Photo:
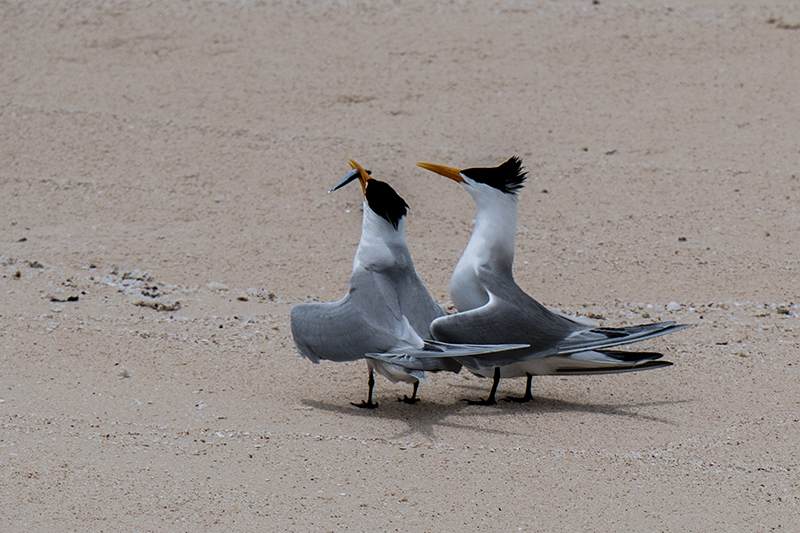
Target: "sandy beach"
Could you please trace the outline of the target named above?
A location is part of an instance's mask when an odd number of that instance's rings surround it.
[[[800,34],[800,3],[784,1],[733,4],[719,0],[641,3],[532,1],[446,2],[335,2],[0,2],[0,524],[8,531],[800,531]],[[470,406],[460,400],[485,396],[491,383],[467,373],[429,376],[416,406],[396,402],[411,388],[377,377],[375,411],[350,406],[367,395],[365,362],[313,365],[296,353],[288,313],[299,302],[336,300],[344,296],[360,231],[362,202],[358,186],[327,195],[354,158],[406,198],[408,244],[418,272],[437,302],[449,306],[449,277],[471,233],[475,204],[461,186],[414,166],[424,160],[460,168],[496,165],[512,155],[521,156],[530,175],[519,197],[515,276],[521,287],[548,306],[616,327],[666,319],[694,326],[636,347],[663,352],[674,367],[633,374],[535,378],[532,403]],[[525,380],[502,380],[498,396],[522,394]]]

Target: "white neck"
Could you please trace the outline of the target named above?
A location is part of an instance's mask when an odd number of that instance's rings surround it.
[[[481,306],[488,302],[488,293],[478,280],[477,272],[480,267],[488,268],[494,272],[512,277],[512,273],[517,216],[517,199],[515,195],[505,193],[486,185],[469,180],[465,184],[465,188],[473,197],[477,206],[477,216],[471,237],[464,252],[455,269],[450,282],[451,297],[456,308],[461,312]]]
[[[387,221],[373,211],[365,199],[363,206],[362,230],[358,247],[354,259],[353,270],[370,267],[380,269],[398,265],[406,259],[397,255],[398,249],[406,251],[404,255],[408,256],[404,223],[404,217],[399,220],[398,228],[396,229]]]

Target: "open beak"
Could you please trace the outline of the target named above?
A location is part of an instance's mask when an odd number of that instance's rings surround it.
[[[461,175],[459,169],[431,163],[418,162],[417,166],[439,174],[459,183],[464,183],[465,181]]]
[[[353,170],[349,173],[334,187],[328,191],[329,193],[340,189],[356,179],[359,179],[362,187],[362,193],[365,193],[366,185],[366,181],[370,179],[369,171],[364,170],[358,163],[351,159],[350,158],[349,163]]]

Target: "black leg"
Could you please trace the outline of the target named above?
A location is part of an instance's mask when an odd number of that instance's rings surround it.
[[[368,396],[368,400],[357,404],[351,402],[351,405],[361,408],[373,409],[378,407],[378,403],[373,403],[372,399],[374,386],[375,383],[373,370],[370,368],[368,383],[369,387]]]
[[[496,404],[495,395],[499,384],[500,378],[500,367],[495,367],[494,369],[493,382],[489,397],[487,399],[474,401],[470,400],[464,400],[470,405],[477,405],[488,406]]]
[[[417,397],[417,392],[419,385],[419,381],[416,381],[413,386],[413,390],[411,398],[405,396],[397,401],[401,402],[408,404],[414,404],[420,401]]]
[[[509,401],[519,403],[526,403],[533,400],[531,391],[532,379],[532,375],[526,372],[527,380],[526,387],[526,391],[523,397],[514,397],[510,396],[505,398],[505,401]]]

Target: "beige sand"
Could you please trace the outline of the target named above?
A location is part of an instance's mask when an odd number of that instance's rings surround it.
[[[427,3],[379,1],[172,4],[0,2],[0,480],[0,519],[4,531],[576,531],[800,531],[800,360],[800,243],[800,39],[798,3],[766,1],[749,7],[718,0],[655,3],[516,1]],[[415,407],[395,402],[409,387],[378,378],[376,412],[350,407],[366,395],[364,363],[311,365],[294,350],[287,319],[293,303],[342,297],[360,230],[361,202],[358,187],[326,196],[353,157],[392,184],[411,206],[407,237],[418,271],[438,302],[448,301],[448,278],[469,236],[475,205],[457,185],[413,166],[420,159],[454,166],[493,165],[513,154],[522,156],[532,176],[521,195],[516,270],[518,283],[546,305],[601,317],[605,326],[672,319],[697,326],[640,347],[663,351],[676,365],[670,369],[618,376],[535,379],[533,404],[470,407],[459,400],[484,396],[490,383],[466,374],[431,377]],[[499,395],[520,394],[525,380],[503,381]]]

